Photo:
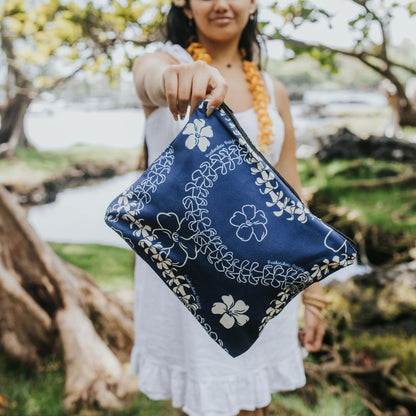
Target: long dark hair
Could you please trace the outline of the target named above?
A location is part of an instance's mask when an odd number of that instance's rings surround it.
[[[193,21],[188,19],[183,10],[183,7],[177,7],[173,3],[167,15],[166,28],[167,30],[166,39],[175,44],[178,44],[186,49],[192,41],[197,41],[197,34],[195,25]],[[251,61],[255,61],[261,69],[262,59],[261,60],[262,44],[264,47],[264,41],[258,29],[257,20],[257,10],[250,18],[241,35],[239,43],[239,49],[245,51],[244,59]],[[186,0],[186,7],[189,7],[189,0]]]

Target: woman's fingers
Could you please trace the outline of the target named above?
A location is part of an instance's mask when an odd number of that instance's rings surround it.
[[[314,350],[315,331],[311,328],[310,328],[306,330],[304,338],[304,345],[305,349],[309,352],[313,352]]]
[[[191,70],[178,71],[178,90],[177,103],[179,115],[182,119],[186,114],[187,110],[191,100],[191,94],[193,90],[193,86],[194,80],[193,82],[194,75]]]
[[[315,352],[319,351],[322,345],[322,341],[325,331],[323,325],[319,325],[319,326],[312,328],[307,329],[304,338],[304,345],[307,351],[311,352]]]
[[[223,102],[226,96],[228,89],[228,85],[220,74],[220,78],[211,78],[209,84],[208,89],[208,93],[206,97],[209,101],[208,100],[207,108],[218,108]]]
[[[201,101],[207,97],[207,90],[209,83],[209,75],[204,72],[198,73],[198,72],[194,75],[192,87],[192,91],[190,103],[190,113],[192,114]]]
[[[173,65],[168,67],[163,73],[162,78],[163,87],[169,109],[176,121],[178,118],[178,74]]]
[[[302,334],[299,334],[301,342],[303,340],[303,345],[308,352],[316,352],[320,350],[325,332],[325,326],[324,321],[311,312],[307,309],[305,309],[305,328]]]
[[[208,69],[207,73],[209,77],[205,83],[205,96],[201,99],[208,99],[207,109],[212,108],[217,108],[221,105],[225,98],[228,90],[228,86],[225,80],[221,74],[216,68],[204,64]]]
[[[217,108],[224,101],[228,88],[226,82],[217,69],[212,67],[201,61],[188,64],[170,65],[163,73],[163,81],[164,91],[169,109],[176,120],[185,115],[189,105],[191,108],[191,113],[195,110],[198,104],[205,99],[209,99],[208,106]]]

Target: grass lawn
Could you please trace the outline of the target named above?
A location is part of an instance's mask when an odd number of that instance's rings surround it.
[[[67,169],[72,165],[77,164],[94,163],[96,166],[117,165],[121,163],[133,166],[137,165],[139,149],[118,149],[95,146],[76,145],[67,149],[52,151],[39,151],[35,149],[18,150],[14,159],[0,159],[0,183],[5,183],[9,184],[18,183],[32,184],[41,182],[52,179]]]
[[[65,375],[62,360],[57,357],[49,357],[39,369],[29,368],[20,364],[8,363],[0,353],[0,415],[15,416],[66,416],[70,415],[63,406]],[[360,402],[358,392],[342,392],[342,388],[319,388],[317,394],[317,402],[315,407],[305,403],[297,393],[277,393],[272,396],[271,411],[271,416],[369,416],[370,414]],[[127,403],[127,409],[120,411],[102,411],[85,409],[72,414],[79,416],[179,416],[179,412],[171,406],[170,401],[152,401],[138,391]]]
[[[271,411],[271,416],[370,416],[370,413],[360,401],[360,397],[358,391],[343,391],[341,384],[340,386],[328,386],[325,388],[319,387],[317,390],[317,402],[315,406],[306,403],[295,393],[277,393],[272,396]]]
[[[19,364],[8,363],[0,353],[0,415],[15,416],[65,416],[70,415],[63,406],[65,377],[63,362],[59,357],[49,357],[38,370]],[[163,401],[154,402],[139,393],[129,401],[129,408],[123,411],[97,411],[85,409],[75,413],[79,416],[170,416],[176,415],[169,402]]]
[[[60,357],[48,357],[41,366],[37,369],[10,362],[0,352],[0,415],[15,416],[68,416],[63,404],[65,376],[63,363]],[[133,289],[133,257],[130,250],[116,247],[91,244],[81,245],[77,244],[50,243],[53,250],[64,259],[87,271],[95,278],[102,288],[109,290]],[[312,408],[304,402],[297,393],[278,393],[272,396],[271,415],[278,416],[367,416],[368,412],[359,401],[358,393],[350,392],[339,394],[331,390],[319,389],[316,406]],[[178,416],[178,412],[171,407],[170,401],[152,401],[139,392],[128,401],[127,408],[122,411],[106,411],[82,410],[76,416]]]
[[[108,246],[96,244],[78,244],[56,243],[50,243],[50,245],[57,254],[65,260],[88,272],[92,276],[103,289],[114,291],[127,289],[132,291],[134,287],[133,266],[134,268],[134,254],[131,250],[112,246]]]
[[[370,159],[359,159],[351,161],[345,160],[337,160],[326,163],[319,162],[315,157],[305,160],[299,160],[299,169],[303,185],[319,191],[328,195],[333,204],[339,207],[345,207],[349,215],[348,219],[357,221],[366,225],[379,225],[381,229],[392,233],[405,232],[416,236],[416,189],[412,186],[389,186],[388,188],[364,189],[353,187],[360,180],[379,180],[386,176],[396,176],[410,173],[415,171],[415,166],[404,163],[377,161]]]

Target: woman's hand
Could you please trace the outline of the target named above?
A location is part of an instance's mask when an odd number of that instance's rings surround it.
[[[192,63],[184,64],[170,65],[165,68],[162,74],[162,90],[166,96],[167,104],[172,114],[176,120],[185,116],[189,105],[191,114],[200,102],[205,99],[209,100],[207,108],[216,108],[224,101],[228,88],[227,83],[217,69],[201,61],[197,61]]]
[[[299,331],[298,337],[301,344],[308,352],[316,352],[320,350],[325,332],[325,319],[323,313],[324,308],[326,308],[330,302],[325,299],[322,287],[319,283],[314,283],[303,292],[302,297],[305,308],[304,317],[304,321],[305,329]]]
[[[305,329],[299,331],[299,340],[301,345],[309,352],[316,352],[320,350],[325,332],[325,321],[312,312],[307,308],[305,308],[304,320],[305,322]]]

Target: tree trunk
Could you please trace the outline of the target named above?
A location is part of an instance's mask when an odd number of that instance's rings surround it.
[[[23,94],[16,94],[13,98],[9,99],[3,107],[1,113],[0,144],[0,157],[3,156],[9,157],[13,156],[17,148],[27,148],[31,146],[25,133],[24,122],[24,118],[32,99]]]
[[[413,100],[412,97],[408,97],[406,94],[406,85],[399,80],[396,75],[391,72],[391,70],[385,71],[380,71],[378,72],[391,82],[395,88],[395,93],[390,92],[387,96],[390,105],[396,113],[397,121],[400,126],[416,126],[416,109],[414,105],[412,105]],[[392,103],[389,99],[393,99]]]
[[[61,260],[48,245],[40,240],[26,220],[24,212],[15,201],[13,196],[0,185],[0,346],[10,357],[31,364],[37,364],[41,357],[59,348],[63,349],[66,368],[66,406],[70,408],[81,404],[106,408],[116,408],[121,406],[120,399],[126,395],[127,377],[123,376],[121,361],[126,361],[133,343],[133,315],[131,306],[123,304],[117,297],[103,292],[87,273]]]
[[[412,107],[409,103],[407,99],[406,101],[407,101],[406,105],[402,106],[403,105],[399,105],[399,122],[400,126],[404,127],[405,126],[411,126],[416,127],[416,108]]]

